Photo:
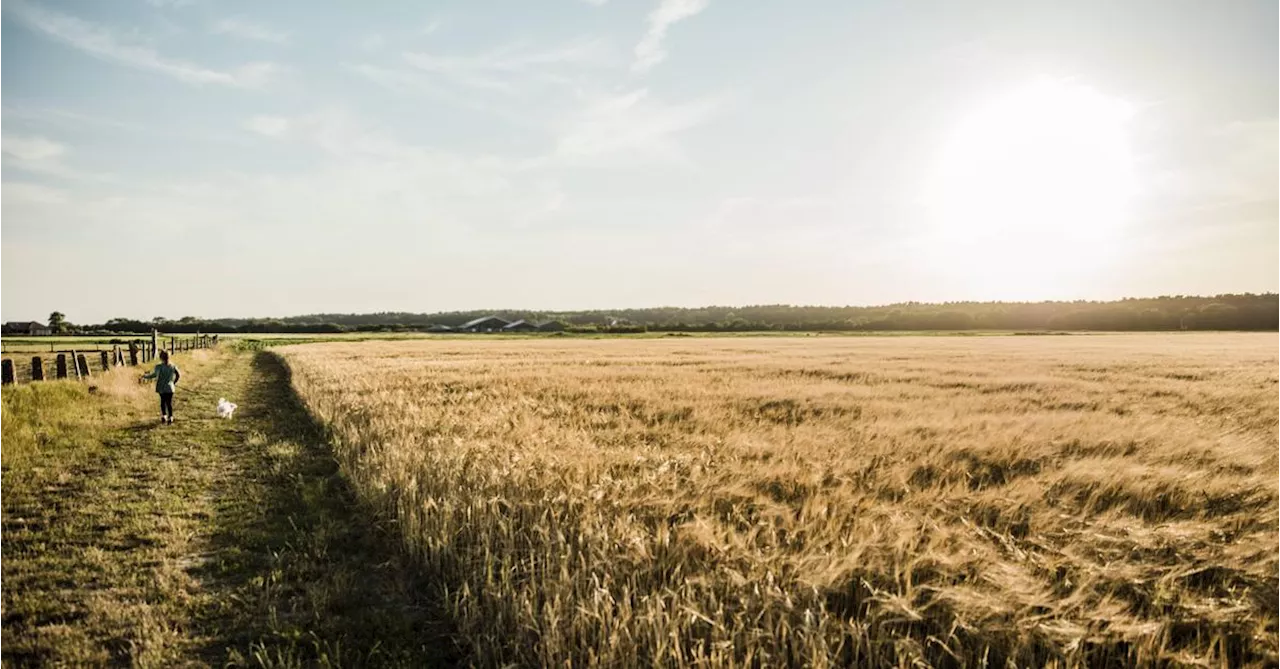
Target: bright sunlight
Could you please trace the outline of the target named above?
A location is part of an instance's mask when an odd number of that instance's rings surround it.
[[[967,292],[975,299],[1015,298],[1072,292],[1097,275],[1100,266],[1115,255],[1118,230],[1126,221],[1134,188],[1133,163],[1126,130],[1133,108],[1086,86],[1068,81],[1042,79],[994,99],[969,112],[957,123],[942,149],[931,200],[945,264],[970,284]]]

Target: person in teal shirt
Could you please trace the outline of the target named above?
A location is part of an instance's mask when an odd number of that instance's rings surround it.
[[[169,363],[169,353],[161,349],[160,354],[161,362],[150,372],[144,375],[144,379],[154,378],[156,382],[155,388],[160,397],[161,415],[161,423],[173,424],[173,396],[180,377],[180,373],[177,367]]]

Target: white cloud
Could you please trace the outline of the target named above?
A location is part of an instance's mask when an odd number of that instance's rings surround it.
[[[438,19],[431,20],[423,27],[422,32],[423,35],[431,35],[440,29],[442,22]]]
[[[5,135],[0,143],[5,164],[28,173],[71,179],[86,178],[83,174],[65,165],[63,159],[69,151],[65,145],[40,136],[27,136]]]
[[[1280,122],[1273,118],[1245,122],[1239,121],[1189,132],[1184,130],[1164,142],[1165,155],[1156,154],[1150,161],[1155,169],[1147,178],[1147,186],[1141,194],[1141,208],[1148,219],[1157,221],[1167,217],[1258,203],[1274,203],[1276,199],[1276,184],[1280,177],[1280,149]]]
[[[474,187],[506,181],[506,175],[519,169],[519,162],[482,154],[456,153],[420,147],[400,141],[394,137],[369,128],[346,112],[330,110],[292,118],[260,116],[248,120],[245,126],[268,135],[281,136],[312,145],[335,158],[355,166],[390,173],[432,173],[433,178],[444,178],[449,175]],[[398,183],[405,180],[402,176],[391,180]]]
[[[214,34],[224,34],[243,39],[278,44],[286,44],[291,40],[288,33],[275,30],[261,24],[255,23],[240,17],[229,17],[219,21],[210,28]]]
[[[720,96],[707,97],[685,103],[671,104],[652,96],[646,88],[618,94],[597,96],[586,99],[583,108],[563,129],[557,144],[556,154],[565,158],[593,158],[616,153],[679,162],[685,159],[683,151],[674,139],[674,135],[707,121],[722,108],[724,101]]]
[[[386,39],[381,33],[371,33],[361,38],[357,43],[360,48],[367,51],[375,51],[381,49],[386,43]]]
[[[39,136],[5,135],[0,143],[2,149],[5,165],[29,173],[69,180],[91,182],[111,182],[114,178],[108,174],[88,173],[65,164],[64,159],[69,153],[68,147],[61,143]]]
[[[25,205],[55,205],[65,203],[68,199],[67,193],[61,189],[39,184],[20,182],[12,182],[6,181],[0,188],[3,192],[3,201],[6,208]]]
[[[567,79],[560,71],[604,66],[611,62],[612,56],[607,44],[600,40],[579,39],[547,49],[534,49],[523,43],[509,44],[479,55],[471,56],[441,56],[423,52],[407,52],[403,54],[404,60],[419,70],[440,76],[462,86],[498,92],[511,92],[532,83],[563,83]]]
[[[255,116],[244,123],[246,128],[256,133],[271,137],[278,137],[283,135],[290,129],[290,122],[287,118],[268,116]]]
[[[635,48],[635,60],[632,67],[633,72],[646,72],[666,58],[666,51],[663,43],[670,26],[680,21],[696,15],[704,10],[709,5],[709,0],[661,0],[659,6],[650,13],[647,19],[648,28],[645,34]]]
[[[157,72],[189,84],[214,84],[238,87],[260,87],[280,71],[279,65],[264,62],[251,63],[232,70],[214,70],[191,63],[162,56],[149,46],[129,43],[110,29],[80,19],[76,17],[48,10],[25,3],[12,1],[5,4],[5,10],[26,25],[49,36],[95,57],[141,69]]]
[[[367,64],[349,64],[344,66],[347,70],[391,91],[407,95],[427,95],[457,107],[481,113],[501,119],[516,126],[527,127],[533,125],[527,110],[512,109],[507,105],[492,104],[473,96],[442,85],[429,75],[416,70],[380,67]]]
[[[59,158],[66,153],[66,146],[42,137],[36,136],[25,137],[5,135],[0,143],[4,154],[11,156],[24,161],[46,161]]]
[[[803,228],[819,228],[830,224],[838,214],[838,204],[833,198],[809,196],[768,197],[745,196],[724,198],[706,223],[708,228],[744,231],[755,233],[769,232],[790,233]]]
[[[1230,123],[1218,129],[1214,134],[1222,137],[1225,146],[1228,180],[1232,182],[1234,195],[1241,198],[1258,197],[1276,198],[1276,183],[1280,178],[1280,149],[1280,121],[1273,118],[1254,121]]]

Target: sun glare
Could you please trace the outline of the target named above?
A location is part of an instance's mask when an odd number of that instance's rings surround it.
[[[1130,106],[1085,86],[1069,82],[1043,79],[994,99],[970,112],[957,124],[941,152],[931,200],[940,252],[948,275],[965,284],[966,297],[982,300],[1071,293],[1096,275],[1101,265],[1115,255],[1119,231],[1126,221],[1134,186],[1132,158],[1126,129],[1133,112]]]

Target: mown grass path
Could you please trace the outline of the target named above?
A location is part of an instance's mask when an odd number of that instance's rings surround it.
[[[38,452],[3,473],[3,662],[5,666],[94,665],[177,666],[439,666],[453,663],[448,630],[430,604],[429,585],[419,581],[377,515],[356,503],[339,474],[322,435],[294,397],[285,367],[270,353],[221,351],[178,361],[184,369],[174,426],[160,425],[152,392],[120,396],[87,395],[74,411],[95,412],[94,433],[63,442],[49,434]],[[220,420],[212,410],[221,396],[241,405],[233,421]]]

